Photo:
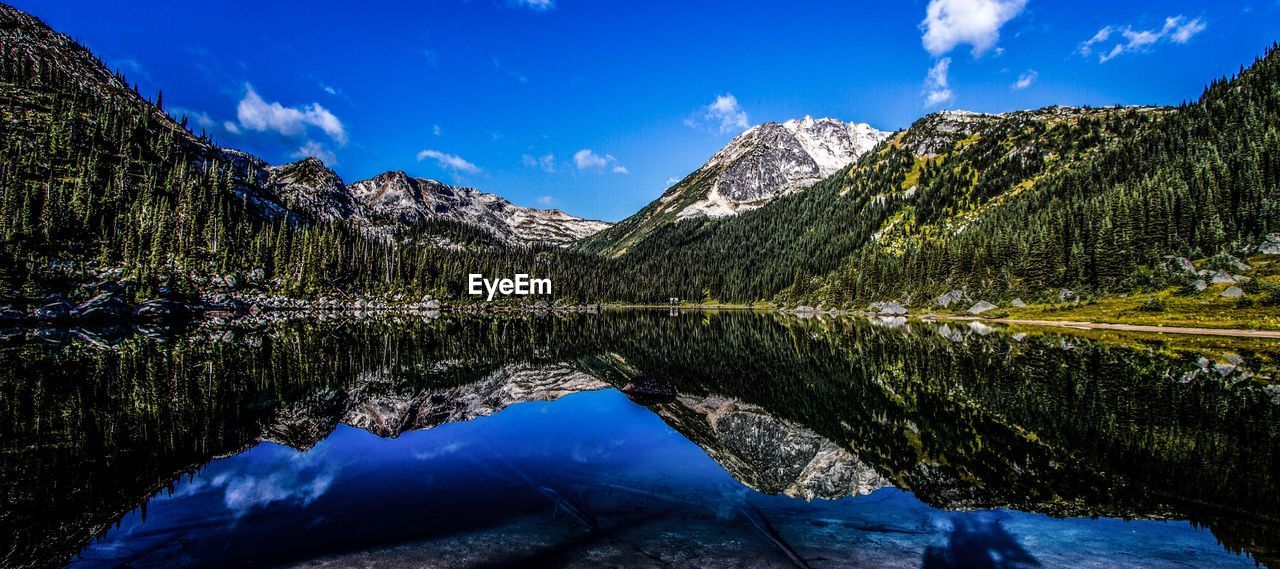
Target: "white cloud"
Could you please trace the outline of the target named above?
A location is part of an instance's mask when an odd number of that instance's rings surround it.
[[[527,8],[534,11],[548,11],[555,8],[555,0],[509,0],[509,2],[512,6]]]
[[[456,453],[467,445],[464,443],[455,441],[447,444],[442,447],[429,449],[424,451],[417,451],[413,452],[414,458],[421,461],[432,460],[439,457],[452,455]]]
[[[935,107],[949,102],[954,99],[954,95],[949,86],[949,69],[951,58],[945,57],[940,59],[930,68],[925,81],[925,107]]]
[[[309,157],[315,157],[331,167],[338,164],[335,154],[318,142],[307,140],[299,149],[292,153],[292,157],[299,159]]]
[[[536,201],[539,205],[544,206],[548,206],[553,205],[555,199],[551,196],[544,196],[537,197]]]
[[[442,134],[442,128],[441,128],[439,124],[433,125],[432,131],[435,136],[441,136]]]
[[[305,134],[307,127],[312,126],[318,128],[339,144],[345,144],[347,137],[341,121],[317,102],[300,108],[284,106],[277,102],[266,102],[250,85],[246,84],[246,94],[237,107],[238,127],[255,131],[273,131],[288,136],[297,136]]]
[[[1081,44],[1077,50],[1086,57],[1092,54],[1092,47],[1096,44],[1107,41],[1111,36],[1114,31],[1113,26],[1105,26],[1097,31],[1092,37]]]
[[[340,91],[332,86],[326,85],[322,85],[322,90],[330,95],[336,96],[340,95]]]
[[[457,172],[463,172],[475,174],[481,171],[479,167],[457,155],[449,154],[430,149],[420,151],[417,155],[417,160],[421,161],[428,158],[435,160],[442,167]]]
[[[1170,41],[1177,44],[1185,44],[1193,37],[1206,29],[1207,25],[1198,18],[1183,23],[1179,22],[1177,26],[1169,36]]]
[[[539,168],[548,173],[554,173],[556,170],[554,154],[549,153],[541,156],[534,156],[526,154],[522,156],[522,163],[526,166]]]
[[[208,113],[201,111],[179,107],[172,107],[167,110],[172,116],[179,117],[186,116],[189,122],[207,130],[215,126],[217,123]]]
[[[528,83],[528,77],[523,72],[504,66],[497,57],[492,57],[491,60],[494,68],[504,73],[519,83]]]
[[[743,110],[735,96],[731,92],[716,96],[711,103],[704,107],[696,114],[685,120],[686,126],[715,131],[721,134],[743,130],[749,127],[747,113]]]
[[[1206,29],[1208,25],[1198,18],[1188,20],[1181,15],[1166,18],[1161,28],[1141,30],[1135,29],[1131,26],[1106,26],[1100,29],[1090,38],[1080,44],[1077,51],[1083,56],[1088,57],[1095,53],[1095,49],[1109,42],[1118,34],[1120,39],[1109,49],[1098,50],[1098,59],[1101,64],[1126,53],[1140,53],[1149,51],[1155,45],[1162,42],[1167,42],[1180,45],[1188,42],[1193,37]]]
[[[998,42],[1000,28],[1023,11],[1027,0],[931,0],[926,10],[926,19],[919,25],[924,31],[922,39],[925,49],[935,57],[948,53],[960,45],[971,45],[974,57],[979,57]]]
[[[579,170],[593,170],[604,171],[607,167],[612,173],[623,174],[628,174],[629,172],[625,167],[619,163],[616,158],[608,154],[600,155],[589,149],[582,149],[575,153],[573,158],[575,166]]]
[[[1038,72],[1034,70],[1028,70],[1020,75],[1014,84],[1013,89],[1018,90],[1025,89],[1031,86],[1038,78]]]
[[[234,122],[230,121],[225,121],[223,126],[227,131],[233,134],[240,134],[240,129]]]
[[[607,159],[588,149],[583,149],[574,154],[574,163],[579,170],[590,169],[603,169],[608,163]]]

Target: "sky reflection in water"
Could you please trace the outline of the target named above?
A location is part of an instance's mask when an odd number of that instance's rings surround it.
[[[270,441],[212,463],[123,518],[118,526],[85,547],[74,566],[113,566],[126,561],[138,566],[296,564],[319,558],[335,565],[361,563],[463,566],[502,564],[561,566],[613,562],[657,566],[659,558],[677,565],[840,566],[859,564],[911,567],[1018,567],[1108,565],[1157,566],[1254,566],[1249,559],[1221,550],[1210,533],[1182,522],[1059,519],[1007,510],[952,512],[931,508],[907,492],[887,487],[850,499],[806,501],[756,492],[741,484],[701,448],[668,426],[658,415],[613,389],[572,394],[555,401],[518,403],[493,415],[385,439],[345,424],[305,453]]]

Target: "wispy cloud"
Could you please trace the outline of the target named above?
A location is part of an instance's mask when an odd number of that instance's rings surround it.
[[[504,66],[497,57],[492,57],[491,60],[494,68],[516,81],[520,83],[527,83],[529,79],[523,72]]]
[[[420,161],[427,159],[431,159],[435,161],[443,168],[456,172],[470,173],[474,174],[482,171],[479,167],[457,155],[445,153],[434,149],[427,149],[420,151],[417,155],[417,160]]]
[[[346,144],[347,136],[342,123],[335,115],[318,103],[314,103],[300,107],[289,107],[276,102],[267,102],[256,92],[252,86],[246,83],[245,87],[246,93],[237,106],[237,128],[231,131],[249,130],[262,132],[271,131],[287,136],[300,136],[305,134],[308,127],[318,128],[339,144]]]
[[[292,157],[298,159],[309,157],[317,158],[327,165],[331,167],[338,164],[337,158],[333,152],[329,150],[322,144],[314,141],[308,140],[298,149],[292,153]]]
[[[998,42],[1001,27],[1022,12],[1026,5],[1026,0],[931,0],[927,6],[925,19],[919,24],[923,32],[922,41],[926,50],[935,57],[945,55],[960,45],[971,45],[973,57],[979,57]]]
[[[935,107],[948,103],[954,99],[954,95],[949,85],[949,69],[951,62],[951,58],[945,57],[938,60],[929,70],[925,82],[925,107]]]
[[[713,101],[685,120],[685,124],[689,127],[717,132],[721,134],[740,131],[748,128],[749,124],[747,113],[742,108],[735,96],[731,93],[726,93],[715,97]]]
[[[573,157],[575,167],[579,170],[609,171],[618,174],[628,174],[629,170],[624,166],[620,164],[616,158],[608,154],[601,155],[596,153],[590,149],[582,149],[575,153]]]
[[[522,156],[522,163],[526,166],[539,168],[548,173],[553,173],[556,171],[555,158],[553,154],[549,153],[548,154],[537,156],[526,154]]]
[[[135,59],[131,58],[124,58],[112,61],[112,64],[129,78],[136,82],[139,78],[150,84],[155,84],[155,82],[146,68],[142,63]]]
[[[1028,70],[1020,75],[1013,86],[1013,90],[1021,90],[1029,87],[1038,79],[1038,72],[1035,70]]]
[[[172,107],[167,109],[170,114],[176,117],[186,116],[190,123],[207,130],[216,126],[217,122],[206,112],[180,107]]]
[[[556,7],[555,0],[508,0],[509,5],[516,7],[526,8],[533,11],[542,12],[553,10]]]
[[[1195,36],[1207,28],[1207,24],[1198,18],[1188,20],[1184,15],[1166,17],[1162,27],[1155,29],[1136,29],[1131,26],[1121,26],[1109,25],[1098,30],[1093,36],[1081,43],[1076,51],[1086,58],[1097,52],[1099,62],[1104,63],[1126,53],[1142,53],[1150,51],[1156,44],[1165,42],[1179,45],[1187,43]],[[1108,44],[1112,44],[1109,49],[1099,49]]]
[[[536,201],[539,205],[545,207],[553,205],[555,201],[553,197],[544,195],[537,198]]]

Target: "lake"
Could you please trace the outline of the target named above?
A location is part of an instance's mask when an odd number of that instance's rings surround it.
[[[354,318],[263,323],[207,323],[184,329],[7,331],[0,353],[0,545],[4,567],[344,566],[937,567],[1280,567],[1280,388],[1280,342],[994,328],[980,323],[808,318],[768,313],[627,310],[590,314]]]

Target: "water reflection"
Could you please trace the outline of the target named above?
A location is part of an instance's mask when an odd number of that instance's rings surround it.
[[[1146,565],[1276,563],[1280,504],[1274,477],[1280,430],[1269,343],[1230,346],[1231,353],[1097,342],[1084,337],[1011,333],[982,325],[788,318],[750,314],[669,314],[665,311],[535,317],[279,325],[191,330],[162,341],[138,335],[114,341],[18,342],[0,352],[3,506],[0,523],[6,566],[168,564],[416,563],[474,566],[494,562],[555,565],[627,564],[829,566],[1027,567],[1100,561]]]

